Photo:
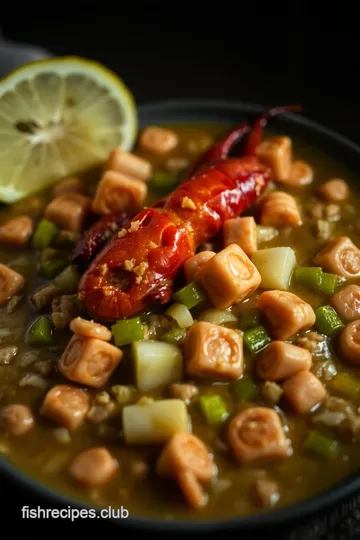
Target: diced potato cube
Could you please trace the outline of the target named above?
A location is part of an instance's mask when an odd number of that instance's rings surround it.
[[[261,280],[260,274],[249,258],[241,248],[235,244],[231,244],[219,252],[205,263],[196,276],[196,280],[208,295],[214,306],[220,309],[226,309],[232,305],[240,302],[250,295],[259,287]]]
[[[259,250],[253,254],[252,261],[261,275],[261,288],[270,289],[288,290],[292,272],[296,264],[296,255],[294,250],[289,247],[275,247],[273,248]]]
[[[61,374],[71,381],[81,384],[97,388],[101,387],[106,383],[121,360],[123,356],[122,350],[109,343],[99,339],[89,338],[75,334],[71,339],[61,358],[58,360],[58,368]]]
[[[8,299],[15,295],[24,287],[25,281],[22,275],[6,266],[0,263],[0,304],[5,302]]]
[[[141,340],[133,343],[132,349],[135,366],[136,386],[141,392],[145,392],[168,386],[172,383],[181,381],[183,377],[183,361],[182,352],[180,348],[172,344],[154,340]]]
[[[90,396],[83,390],[74,386],[60,384],[55,386],[49,390],[45,397],[40,409],[40,413],[44,416],[52,420],[65,426],[68,430],[72,431],[78,428],[85,420],[86,415],[90,408]]]
[[[78,231],[82,229],[86,218],[91,206],[91,199],[88,197],[78,193],[67,193],[54,198],[47,206],[45,210],[44,217],[49,220],[52,221],[61,228],[67,230]]]
[[[135,213],[143,206],[148,190],[147,184],[142,180],[115,171],[109,170],[104,173],[98,185],[96,193],[92,203],[92,207],[94,212],[99,214],[106,215],[119,211],[127,211],[131,213]]]
[[[320,266],[327,272],[333,273],[348,279],[357,278],[360,276],[360,250],[352,241],[349,237],[342,236],[331,240],[324,247],[315,257],[313,263]]]
[[[280,137],[274,137],[263,141],[257,148],[257,157],[272,169],[275,180],[280,182],[289,178],[291,170],[292,156],[292,142],[290,138],[285,136]]]
[[[151,402],[145,405],[134,404],[125,406],[122,411],[122,420],[124,437],[127,444],[135,444],[140,445],[145,444],[160,444],[165,442],[174,434],[178,432],[186,432],[190,431],[190,421],[186,405],[184,401],[179,399],[165,399]]]
[[[192,376],[210,378],[216,380],[236,380],[242,375],[244,366],[243,363],[243,339],[241,334],[235,330],[224,327],[204,321],[200,321],[195,323],[189,330],[185,339],[184,346],[184,355],[187,373]]]

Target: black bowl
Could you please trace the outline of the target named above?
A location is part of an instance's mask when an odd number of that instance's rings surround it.
[[[280,527],[287,529],[306,525],[312,527],[320,521],[324,529],[323,516],[331,522],[330,512],[334,510],[340,518],[339,511],[344,514],[344,506],[338,506],[360,493],[360,476],[355,473],[343,481],[317,496],[281,509],[248,517],[209,521],[171,521],[132,517],[110,520],[113,524],[132,531],[137,529],[167,534],[206,533],[248,532],[256,530],[267,530]],[[262,106],[247,103],[211,100],[170,100],[140,105],[138,109],[140,127],[151,124],[162,125],[187,122],[192,123],[235,124],[245,120],[252,120],[263,110]],[[337,157],[360,171],[360,147],[342,136],[318,124],[307,119],[302,115],[289,113],[271,120],[271,126],[284,133],[304,139],[318,149]],[[26,504],[31,504],[25,495],[34,497],[34,501],[43,508],[59,509],[63,508],[88,509],[92,507],[55,491],[39,483],[13,466],[4,458],[0,456],[0,474],[12,482],[21,495],[21,500],[27,500]],[[298,538],[304,537],[300,531]]]

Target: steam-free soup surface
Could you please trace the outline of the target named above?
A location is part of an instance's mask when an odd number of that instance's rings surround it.
[[[4,458],[39,481],[61,492],[96,505],[128,508],[131,516],[154,516],[164,518],[200,519],[242,516],[278,508],[314,495],[330,487],[357,469],[360,463],[358,398],[360,389],[359,352],[351,362],[338,348],[342,333],[349,322],[341,317],[342,325],[331,335],[321,332],[316,324],[284,341],[311,353],[311,372],[327,393],[311,411],[300,413],[283,392],[288,377],[267,381],[258,377],[256,367],[259,356],[266,348],[253,355],[243,342],[245,385],[236,392],[236,380],[227,381],[184,375],[184,380],[174,381],[189,384],[190,399],[185,402],[191,421],[191,430],[206,446],[213,458],[214,465],[212,479],[201,487],[207,498],[207,504],[196,509],[189,505],[178,483],[172,478],[163,478],[156,472],[156,464],[165,444],[129,445],[124,438],[121,413],[124,406],[138,401],[143,397],[157,399],[184,397],[184,387],[168,384],[165,388],[142,391],[136,388],[133,352],[131,345],[120,346],[124,356],[106,383],[98,389],[74,383],[58,372],[58,362],[73,334],[69,327],[70,321],[78,316],[90,319],[77,303],[76,290],[62,295],[62,301],[48,300],[42,308],[37,308],[33,300],[34,293],[55,279],[44,276],[44,258],[64,258],[64,269],[81,234],[64,233],[64,228],[59,226],[60,234],[45,251],[32,248],[31,240],[23,247],[1,243],[0,262],[25,277],[25,287],[0,306],[0,406],[4,408],[12,404],[21,404],[30,407],[34,425],[25,433],[18,435],[10,432],[4,420],[0,434],[0,450]],[[273,187],[294,197],[303,221],[302,226],[261,226],[260,204],[247,212],[246,216],[254,216],[257,223],[257,251],[275,247],[290,247],[296,253],[296,267],[320,267],[313,259],[332,238],[347,237],[360,248],[360,223],[358,215],[360,195],[357,175],[332,156],[293,138],[293,159],[307,163],[313,171],[313,181],[303,187],[294,187],[278,182]],[[238,463],[228,439],[228,423],[240,411],[260,406],[275,411],[281,420],[284,435],[290,442],[291,450],[286,458]],[[187,167],[224,131],[224,127],[208,125],[188,126],[167,126],[179,139],[177,146],[161,157],[135,147],[134,152],[153,165],[145,206],[163,197],[176,183],[186,178]],[[40,413],[47,392],[57,384],[71,385],[84,390],[91,399],[90,409],[78,429],[70,430],[67,425]],[[118,464],[118,471],[104,485],[84,486],[79,484],[71,473],[71,465],[80,453],[92,447],[106,448]],[[262,326],[272,341],[276,341],[266,318],[257,305],[259,296],[266,290],[260,287],[244,301],[227,310],[235,315],[233,320],[222,324],[225,328],[242,330],[247,335],[251,327]],[[55,196],[51,190],[1,210],[0,224],[16,216],[30,216],[34,229],[43,217],[46,206]],[[142,316],[147,338],[170,342],[168,332],[178,326],[159,306]],[[307,281],[292,279],[288,290],[316,309],[330,304],[333,295],[315,291]],[[347,183],[351,195],[344,201],[327,200],[319,196],[319,187],[331,178],[341,178]],[[201,397],[220,396],[226,411],[221,421],[209,423],[200,404]],[[51,323],[51,342],[40,346],[31,342],[31,327],[44,314]],[[200,321],[205,310],[214,307],[208,299],[191,309],[194,321]],[[86,196],[94,197],[99,177],[97,172],[93,177],[85,178]],[[220,252],[224,247],[221,234],[201,249]],[[360,285],[360,277],[338,282],[339,290],[348,285]],[[252,313],[255,319],[244,325],[244,313]],[[185,285],[184,276],[180,273],[176,289]],[[183,339],[188,329],[176,334]],[[182,339],[176,344],[182,352]],[[360,320],[360,312],[353,317]]]

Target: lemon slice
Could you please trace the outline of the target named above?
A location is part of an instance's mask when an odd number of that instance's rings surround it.
[[[98,63],[76,57],[61,57],[32,62],[21,67],[0,81],[0,202],[12,203],[52,184],[61,178],[87,170],[104,162],[113,148],[119,147],[127,151],[133,146],[137,131],[137,119],[135,101],[131,93],[120,78]]]

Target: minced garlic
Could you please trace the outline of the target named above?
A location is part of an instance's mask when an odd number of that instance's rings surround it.
[[[132,222],[129,229],[129,232],[135,232],[139,229],[140,223],[140,221],[138,220],[133,222]]]
[[[123,228],[123,229],[120,230],[117,235],[119,237],[117,238],[121,238],[123,237],[127,234],[127,230]]]
[[[124,263],[124,268],[125,270],[130,272],[134,269],[135,263],[135,259],[133,258],[130,260],[125,260]]]
[[[148,267],[149,266],[147,262],[141,262],[139,265],[133,268],[134,274],[135,272],[138,276],[142,276],[144,274]]]
[[[150,249],[154,249],[158,247],[156,243],[152,241],[151,241],[149,245]]]
[[[196,205],[192,199],[191,199],[187,196],[186,196],[182,199],[182,203],[181,207],[184,208],[188,208],[194,210],[196,209]]]

